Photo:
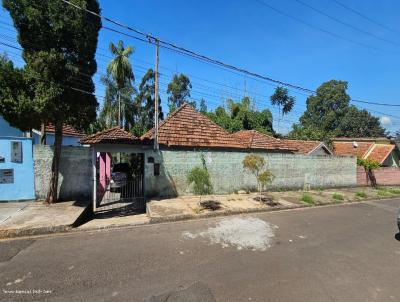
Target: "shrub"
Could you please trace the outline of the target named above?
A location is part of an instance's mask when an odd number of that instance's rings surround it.
[[[243,159],[242,164],[243,164],[243,168],[251,173],[256,176],[259,191],[264,190],[268,184],[272,182],[274,178],[274,176],[271,171],[266,168],[266,163],[263,157],[253,154],[249,154]]]
[[[301,201],[308,204],[313,205],[315,204],[314,198],[309,194],[305,193],[302,196]]]
[[[333,199],[338,201],[342,201],[344,200],[344,196],[343,195],[338,193],[334,193],[332,196]]]
[[[366,193],[362,191],[359,191],[355,193],[356,197],[359,198],[366,198],[367,196],[367,194]]]
[[[198,195],[202,195],[211,194],[212,192],[212,186],[209,173],[206,169],[198,167],[194,167],[189,173],[187,177],[187,182],[188,180],[189,185],[193,183],[193,189],[194,193]]]
[[[357,165],[364,167],[367,177],[367,181],[369,181],[370,182],[372,187],[376,188],[377,186],[376,178],[374,174],[373,170],[379,168],[380,166],[379,162],[375,161],[376,160],[369,159],[357,158]]]

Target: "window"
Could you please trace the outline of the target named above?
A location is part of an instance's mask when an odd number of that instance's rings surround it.
[[[160,174],[160,165],[159,163],[155,163],[154,166],[154,176],[159,176]]]
[[[154,157],[148,157],[148,163],[154,163]]]

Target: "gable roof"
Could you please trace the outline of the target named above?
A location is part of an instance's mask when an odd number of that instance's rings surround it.
[[[84,137],[80,140],[81,144],[112,144],[116,143],[125,144],[130,144],[138,141],[138,138],[118,126],[90,135]]]
[[[80,137],[84,136],[83,132],[77,130],[73,127],[69,125],[65,124],[63,124],[63,135],[68,136]],[[46,133],[55,133],[55,127],[53,124],[49,124],[45,126],[45,129]]]
[[[352,141],[333,141],[334,150],[335,154],[340,155],[344,155],[355,156],[363,158],[366,153],[373,147],[374,143],[374,142],[358,142]]]
[[[297,151],[297,149],[289,146],[280,140],[268,135],[261,133],[256,130],[243,130],[232,134],[232,136],[244,144],[247,148],[254,149],[274,150],[281,151],[293,152]]]
[[[323,142],[312,140],[295,140],[286,139],[282,140],[286,145],[292,148],[298,149],[297,153],[305,154],[309,154],[318,149],[319,148],[323,148],[326,152],[328,154],[332,154],[332,152]]]
[[[380,163],[381,164],[382,164],[393,150],[394,150],[395,146],[396,145],[380,144],[375,144],[373,148],[367,157]]]
[[[340,139],[333,142],[335,154],[340,155],[351,155],[366,159],[367,158],[374,160],[382,164],[390,154],[396,147],[395,145],[390,143],[389,139],[378,138],[379,141],[385,143],[377,143],[377,138],[359,138],[355,139],[351,138],[344,139],[342,138],[338,138]]]
[[[159,144],[167,146],[197,147],[232,148],[238,148],[245,149],[245,145],[240,142],[218,125],[202,114],[198,112],[191,106],[187,103],[184,104],[168,116],[169,117],[159,125],[158,136]],[[143,140],[152,140],[154,137],[154,128],[143,135],[140,139]]]

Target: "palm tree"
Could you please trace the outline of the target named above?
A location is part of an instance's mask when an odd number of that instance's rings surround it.
[[[134,51],[133,47],[129,46],[125,48],[123,41],[120,40],[117,45],[110,43],[110,50],[114,57],[108,65],[107,67],[107,71],[112,77],[117,86],[118,108],[118,125],[121,126],[121,98],[122,90],[127,87],[132,87],[132,81],[134,81],[134,77],[132,67],[130,62],[129,57]]]

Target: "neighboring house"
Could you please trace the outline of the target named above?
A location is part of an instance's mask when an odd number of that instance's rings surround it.
[[[18,129],[11,126],[9,124],[1,115],[0,118],[0,136],[15,137],[23,137],[23,132]]]
[[[63,125],[63,138],[62,145],[67,146],[80,146],[79,139],[83,137],[83,133],[79,131],[68,125]],[[0,136],[25,137],[29,137],[30,135],[29,131],[27,133],[20,130],[16,128],[11,126],[4,118],[0,116]],[[53,125],[47,125],[46,128],[46,145],[53,145],[55,136],[54,135],[55,131]],[[41,131],[36,129],[32,129],[33,144],[40,144]]]
[[[337,138],[333,141],[334,151],[336,155],[349,155],[356,156],[363,159],[371,159],[377,161],[381,166],[386,167],[399,167],[399,150],[396,144],[392,143],[389,139],[385,138]]]
[[[78,131],[71,126],[67,125],[63,125],[63,132],[62,145],[65,146],[80,146],[80,140],[83,136],[82,132]],[[54,145],[55,135],[55,129],[53,125],[48,125],[45,127],[46,135],[46,139],[45,144],[48,145]],[[32,132],[33,134],[34,144],[40,144],[41,132],[40,130],[33,129]]]
[[[296,153],[299,149],[289,146],[280,140],[268,135],[261,133],[256,130],[243,130],[232,134],[233,137],[238,140],[248,148],[250,149],[267,150],[272,152],[291,153]]]
[[[324,143],[319,141],[305,140],[295,140],[283,139],[285,140],[280,140],[290,148],[298,149],[296,153],[308,155],[332,155],[333,153]]]

